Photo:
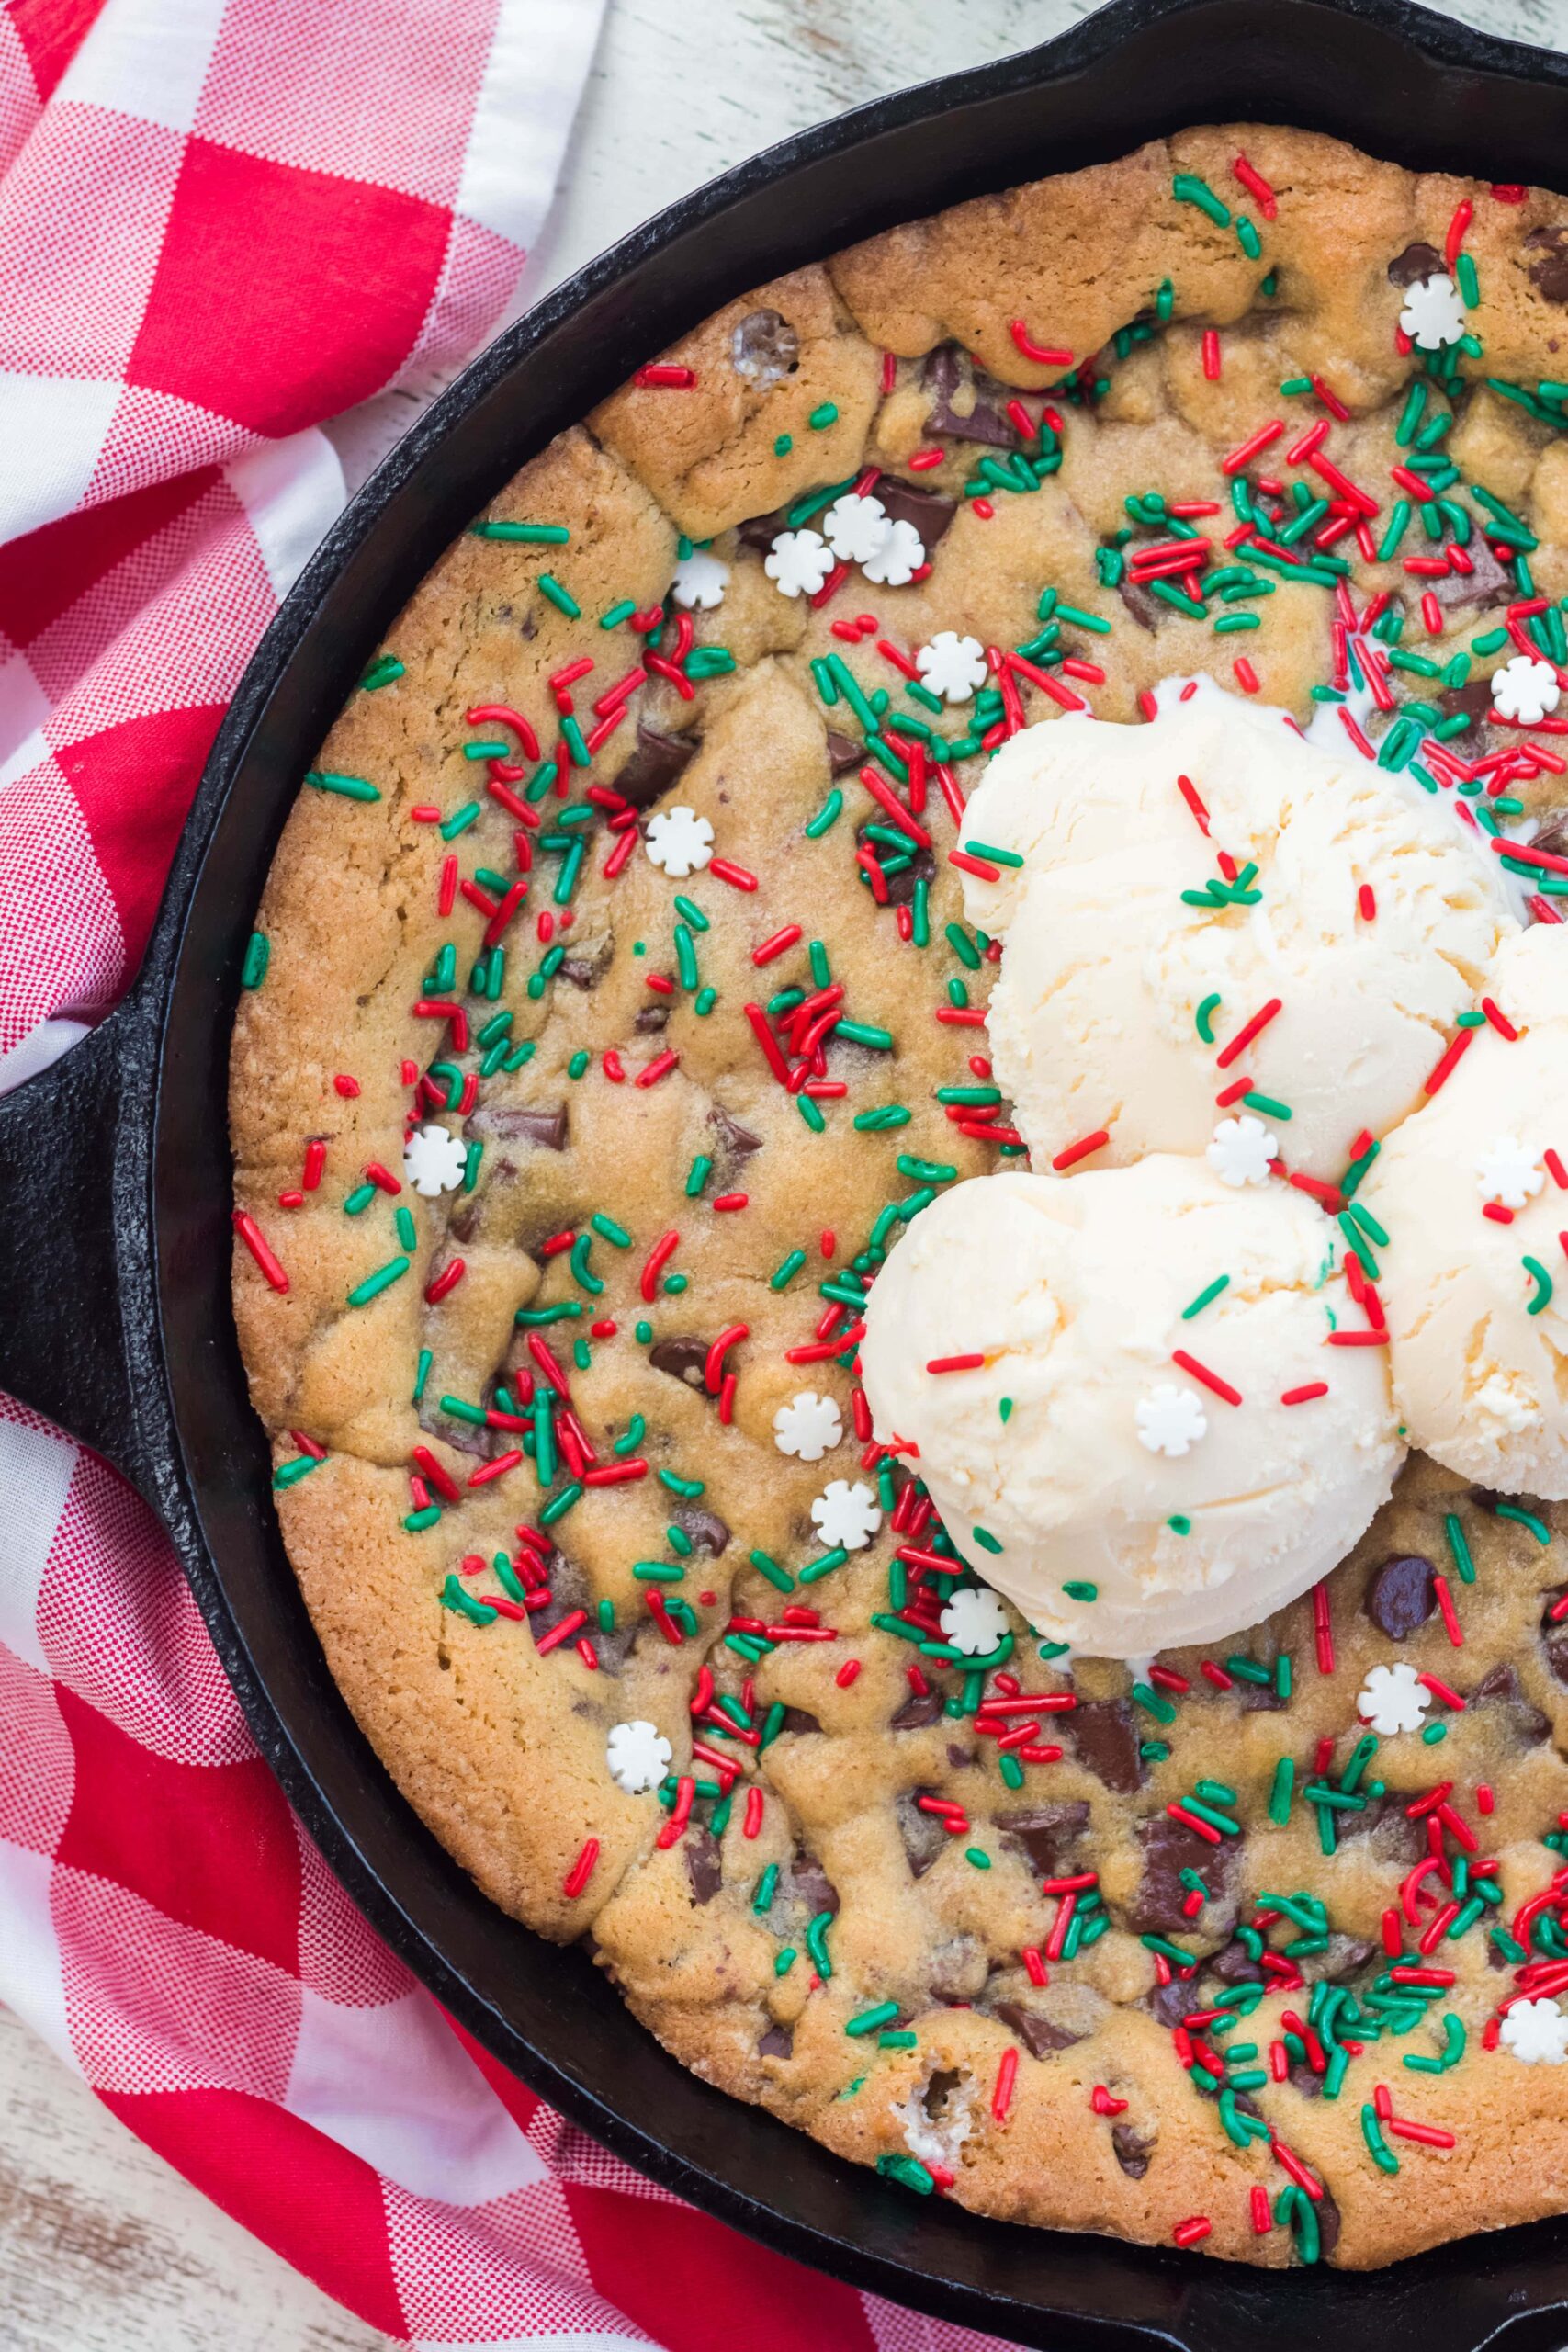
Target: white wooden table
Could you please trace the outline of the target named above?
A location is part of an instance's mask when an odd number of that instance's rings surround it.
[[[896,8],[857,12],[834,0],[613,0],[553,215],[530,262],[522,295],[531,300],[663,204],[773,141],[887,90],[1018,50],[1091,13],[1091,0],[897,0]],[[23,2029],[0,2011],[0,2352],[374,2352],[389,2341],[352,2319],[219,2212],[123,2130]],[[1434,0],[1443,12],[1488,30],[1568,48],[1568,16],[1558,0]],[[333,433],[352,478],[359,479],[406,423],[418,398],[397,396]]]

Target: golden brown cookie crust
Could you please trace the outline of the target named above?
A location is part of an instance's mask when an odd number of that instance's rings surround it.
[[[821,1296],[927,1165],[970,1177],[997,1160],[942,1105],[985,1032],[937,1015],[981,1008],[991,966],[947,944],[963,913],[934,776],[919,946],[868,895],[852,841],[887,814],[864,786],[854,697],[901,692],[909,652],[944,628],[1009,649],[1040,638],[1043,587],[1074,615],[1057,688],[1122,721],[1160,680],[1208,670],[1307,718],[1337,661],[1335,595],[1272,575],[1245,633],[1111,584],[1105,557],[1138,498],[1231,508],[1224,457],[1277,417],[1294,439],[1326,419],[1334,463],[1381,501],[1353,594],[1403,599],[1405,700],[1519,597],[1469,508],[1479,579],[1446,581],[1441,646],[1420,618],[1420,526],[1383,558],[1411,371],[1390,264],[1460,232],[1477,274],[1446,450],[1525,527],[1539,594],[1568,592],[1568,455],[1536,386],[1568,374],[1568,203],[1382,164],[1315,133],[1253,124],[1203,129],[892,231],[732,302],[660,357],[693,384],[630,382],[518,472],[480,522],[549,525],[567,541],[461,537],[387,635],[398,674],[353,695],[320,752],[317,774],[364,780],[379,797],[302,789],[255,917],[271,956],[236,1021],[231,1093],[236,1199],[287,1269],[281,1294],[236,1243],[234,1305],[254,1404],[273,1440],[284,1537],[333,1675],[398,1787],[494,1901],[543,1934],[592,1943],[638,2017],[690,2067],[861,2162],[893,2162],[985,2213],[1159,2244],[1202,2216],[1206,2252],[1277,2267],[1314,2250],[1353,2267],[1563,2208],[1568,2149],[1562,2073],[1483,2046],[1514,1977],[1486,1930],[1551,1883],[1567,1787],[1568,1658],[1541,1631],[1561,1569],[1562,1511],[1510,1518],[1419,1456],[1328,1590],[1334,1671],[1321,1673],[1308,1601],[1236,1639],[1254,1680],[1193,1651],[1163,1657],[1160,1691],[1114,1665],[1041,1659],[1018,1620],[1010,1670],[1051,1712],[1020,1792],[963,1712],[908,1722],[916,1668],[955,1698],[963,1678],[889,1631],[891,1526],[816,1581],[811,1503],[829,1477],[858,1478],[851,1340],[809,1361]],[[649,670],[570,789],[604,790],[561,932],[550,793],[520,820],[463,747],[509,731],[466,713],[504,705],[555,739],[552,678],[591,658],[574,716],[639,663],[638,619],[667,601],[684,534],[728,567],[723,603],[691,613],[699,677]],[[1499,1902],[1422,1963],[1454,1972],[1426,2024],[1361,2050],[1335,2097],[1308,2062],[1270,2068],[1324,1973],[1364,1994],[1382,1969],[1386,1920],[1409,1943],[1436,1915],[1399,1908],[1439,1769],[1467,1837],[1445,1851],[1494,1861]],[[741,527],[874,468],[951,509],[907,584],[850,580],[820,605],[779,594]],[[528,1417],[482,1431],[440,1406],[547,1375],[534,1340],[554,1353],[599,1470],[642,1460],[646,1474],[582,1487],[542,1539],[550,1600],[528,1623],[485,1609],[546,1501],[529,1461],[490,1473]],[[1333,1931],[1229,2038],[1259,2050],[1226,2120],[1196,2084],[1159,1939],[1201,1959],[1187,2009],[1243,1982],[1259,1893],[1316,1890]],[[1337,1782],[1356,1749],[1360,1678],[1396,1656],[1464,1696],[1436,1750],[1413,1733],[1379,1743],[1371,1826],[1350,1806],[1331,1856],[1303,1784]],[[853,1022],[895,1045],[836,1041],[818,1134],[771,1074],[742,1008],[817,979],[815,937]],[[605,1768],[610,1726],[652,1722],[686,1775],[694,1735],[738,1771],[720,1838],[707,1797],[673,1843],[656,1797],[623,1793]],[[1234,1792],[1231,1839],[1193,1922],[1172,1921],[1143,1843],[1204,1776]],[[433,1201],[394,1193],[415,1079],[445,1060],[473,1099],[420,1114],[483,1147],[473,1188]],[[712,823],[716,854],[756,886],[614,862],[618,778],[647,814],[649,784]],[[1020,391],[1034,422],[1048,386],[1059,460],[1030,489],[976,478],[1003,449],[962,429]],[[1367,1613],[1375,1571],[1408,1554],[1446,1577],[1462,1647],[1438,1604],[1396,1640]],[[1063,1905],[1041,1879],[1094,1870],[1110,1922],[1076,1957],[1042,1962]],[[773,1417],[806,1387],[838,1400],[845,1440],[818,1463],[777,1451]],[[517,841],[532,869],[495,1000],[468,986],[502,883],[519,876]],[[727,1419],[697,1366],[659,1370],[651,1351],[741,1327]],[[836,1637],[736,1647],[728,1624],[779,1626],[786,1607],[817,1611]],[[1260,2233],[1252,2191],[1289,2196],[1292,2159],[1326,2195]],[[503,1010],[527,1057],[479,1079],[479,1030]],[[1032,349],[1062,347],[1102,388],[1074,404]],[[1279,437],[1247,472],[1324,487]],[[1382,2086],[1393,2112],[1453,2143],[1368,2133]],[[1512,787],[1533,814],[1568,798],[1550,769]],[[706,1671],[745,1739],[690,1711]],[[1239,153],[1275,193],[1271,218],[1232,173]],[[711,1009],[687,981],[672,924],[683,922]],[[644,1295],[649,1251],[672,1227],[680,1245]],[[462,1003],[468,1044],[416,1005]],[[650,1592],[688,1603],[686,1634],[649,1607]],[[858,1129],[853,1115],[895,1102],[904,1125]],[[407,1265],[359,1306],[348,1295],[400,1257]],[[1018,672],[1031,722],[1058,706]],[[962,1814],[947,1836],[917,1792]],[[1297,1794],[1276,1819],[1282,1758]]]

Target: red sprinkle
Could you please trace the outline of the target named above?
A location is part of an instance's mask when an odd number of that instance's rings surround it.
[[[650,1087],[675,1067],[681,1057],[675,1049],[667,1049],[643,1069],[634,1079],[634,1086],[639,1089]]]
[[[1110,1131],[1101,1129],[1086,1136],[1066,1147],[1053,1158],[1051,1164],[1054,1170],[1060,1172],[1097,1152],[1110,1141]]]
[[[600,1840],[590,1837],[583,1845],[574,1864],[563,1882],[562,1891],[567,1899],[574,1900],[582,1894],[596,1865],[600,1850]]]
[[[1073,355],[1070,349],[1039,345],[1031,337],[1025,322],[1020,318],[1010,322],[1010,332],[1015,346],[1023,357],[1036,364],[1056,368],[1071,365]]]
[[[1003,2052],[999,2062],[991,2103],[992,2114],[998,2123],[1005,2121],[1012,2098],[1019,2062],[1019,2053],[1016,2047],[1010,2046]]]
[[[1206,2215],[1195,2215],[1179,2222],[1172,2230],[1172,2241],[1178,2246],[1186,2250],[1201,2242],[1212,2233],[1212,2222]]]
[[[928,1360],[926,1366],[927,1374],[941,1374],[961,1372],[983,1367],[986,1360],[982,1352],[973,1352]]]
[[[790,924],[778,931],[751,952],[751,960],[754,966],[761,967],[767,964],[797,942],[803,934],[800,924]]]
[[[639,388],[692,389],[697,381],[696,372],[688,366],[667,363],[649,363],[638,368],[633,380]]]
[[[1172,1362],[1223,1400],[1234,1406],[1240,1406],[1243,1400],[1241,1393],[1186,1351],[1179,1350],[1172,1352]]]
[[[654,1300],[659,1274],[679,1244],[680,1237],[678,1229],[670,1229],[655,1243],[643,1266],[639,1281],[640,1294],[645,1302],[650,1303]]]
[[[1280,1401],[1282,1406],[1292,1407],[1318,1398],[1328,1393],[1328,1384],[1321,1381],[1303,1385],[1282,1393]]]
[[[1471,1045],[1476,1034],[1472,1028],[1458,1032],[1426,1080],[1423,1091],[1427,1097],[1434,1095],[1447,1080],[1459,1060]]]
[[[290,1289],[288,1278],[253,1217],[243,1211],[233,1211],[231,1219],[234,1229],[247,1248],[268,1283],[276,1293],[285,1294]]]

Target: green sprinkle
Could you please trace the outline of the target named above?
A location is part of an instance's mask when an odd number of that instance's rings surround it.
[[[694,1198],[700,1195],[713,1168],[713,1159],[705,1154],[698,1154],[694,1159],[686,1178],[685,1192],[687,1197]]]
[[[838,421],[839,412],[837,404],[829,401],[822,402],[810,413],[807,421],[812,430],[818,431],[823,430]]]
[[[637,608],[634,600],[624,599],[611,605],[600,617],[598,626],[604,630],[609,630],[618,626],[631,616]]]
[[[569,618],[581,618],[581,607],[573,596],[549,572],[540,572],[537,585],[549,601]]]
[[[592,1229],[604,1238],[623,1249],[631,1246],[632,1237],[626,1228],[601,1212],[595,1212],[590,1220]]]
[[[1527,1313],[1532,1317],[1540,1314],[1550,1302],[1553,1292],[1552,1278],[1540,1259],[1526,1254],[1522,1260],[1523,1267],[1536,1286],[1535,1294],[1528,1303]]]
[[[793,436],[787,433],[783,433],[776,436],[773,445],[773,453],[777,456],[787,456],[793,448]]]
[[[796,1249],[790,1252],[770,1278],[770,1288],[775,1291],[783,1290],[806,1263],[806,1251]]]
[[[1289,1121],[1292,1116],[1292,1109],[1275,1098],[1255,1091],[1249,1091],[1241,1098],[1246,1106],[1283,1121]]]
[[[1205,998],[1198,1007],[1195,1016],[1195,1025],[1201,1040],[1206,1045],[1213,1044],[1213,1015],[1223,1001],[1218,993],[1213,993]]]
[[[808,1951],[819,1975],[826,1981],[830,1979],[833,1972],[831,1961],[827,1950],[826,1938],[834,1917],[832,1911],[824,1910],[814,1917],[807,1928],[806,1939]]]
[[[574,1481],[545,1505],[538,1515],[541,1527],[552,1525],[568,1512],[581,1498],[585,1490],[582,1483]]]
[[[384,654],[373,661],[359,680],[360,691],[372,692],[387,685],[404,674],[404,664],[390,654]]]
[[[411,1259],[400,1254],[346,1293],[348,1305],[356,1307],[367,1305],[398,1280],[409,1270]]]
[[[305,783],[318,789],[365,803],[377,802],[382,797],[379,790],[365,779],[329,772],[307,770],[304,776]]]
[[[1461,1521],[1457,1514],[1451,1512],[1445,1515],[1445,1532],[1458,1574],[1464,1583],[1473,1583],[1475,1579],[1475,1566]]]
[[[477,1626],[488,1626],[495,1622],[499,1612],[466,1591],[459,1583],[455,1574],[449,1574],[441,1589],[440,1600],[445,1608],[466,1618]]]
[[[281,1463],[274,1471],[271,1483],[275,1490],[287,1490],[320,1465],[320,1458],[312,1455],[303,1454]]]
[[[1098,1597],[1098,1586],[1090,1581],[1076,1579],[1065,1582],[1062,1589],[1066,1596],[1074,1600],[1087,1603],[1096,1600]]]
[[[1021,868],[1026,861],[1020,854],[975,840],[967,840],[964,844],[966,853],[1010,868]]]
[[[1512,1521],[1528,1528],[1542,1546],[1548,1545],[1551,1541],[1551,1529],[1540,1518],[1515,1505],[1499,1502],[1492,1504],[1494,1516]]]
[[[1191,1522],[1190,1518],[1185,1514],[1177,1513],[1170,1516],[1166,1523],[1172,1531],[1179,1535],[1184,1536],[1190,1532]]]
[[[893,1051],[896,1041],[891,1032],[879,1026],[840,1019],[834,1034],[837,1038],[877,1050]]]
[[[1291,1757],[1280,1757],[1276,1767],[1269,1806],[1269,1819],[1277,1826],[1283,1826],[1288,1822],[1293,1791],[1295,1766]]]
[[[257,989],[265,978],[270,956],[270,941],[265,933],[255,931],[250,935],[241,970],[241,985],[247,989]]]
[[[793,1965],[797,1955],[795,1948],[785,1946],[775,1956],[774,1964],[775,1975],[781,1977],[786,1973]]]
[[[1177,174],[1172,180],[1172,195],[1178,202],[1191,204],[1202,211],[1219,226],[1230,226],[1232,220],[1230,209],[1201,177],[1192,174]]]
[[[988,1531],[977,1525],[972,1528],[972,1539],[980,1547],[994,1555],[1002,1554],[1003,1544]]]
[[[826,1122],[823,1113],[813,1099],[803,1091],[795,1097],[796,1108],[806,1124],[815,1132],[819,1134],[825,1131]]]
[[[987,1871],[992,1867],[992,1859],[981,1848],[971,1847],[965,1849],[965,1859],[974,1868]]]
[[[567,526],[526,522],[488,521],[470,526],[471,535],[486,538],[561,546],[569,542],[570,535]]]
[[[1230,1278],[1222,1274],[1201,1291],[1181,1312],[1181,1320],[1192,1319],[1223,1293],[1228,1285]]]
[[[750,1564],[776,1589],[784,1593],[795,1590],[795,1580],[784,1568],[766,1553],[759,1549],[750,1553]]]
[[[1388,2145],[1374,2106],[1370,2102],[1363,2105],[1360,2111],[1362,2129],[1367,2146],[1377,2166],[1386,2174],[1398,2174],[1399,2161]]]

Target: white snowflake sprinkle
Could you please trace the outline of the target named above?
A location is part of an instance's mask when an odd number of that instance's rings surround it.
[[[712,609],[722,604],[729,575],[729,567],[706,548],[694,548],[690,554],[677,560],[672,581],[671,593],[675,603],[684,608]]]
[[[1466,331],[1464,308],[1452,277],[1441,271],[1407,287],[1399,322],[1402,329],[1422,350],[1432,350],[1459,342]]]
[[[1494,716],[1532,724],[1553,713],[1559,701],[1561,690],[1555,668],[1551,662],[1520,653],[1492,673],[1491,684]]]
[[[927,559],[924,544],[913,525],[902,518],[892,522],[886,540],[875,555],[863,563],[863,578],[878,585],[895,586],[907,584]]]
[[[656,1789],[664,1778],[673,1755],[671,1742],[649,1721],[638,1719],[615,1724],[608,1735],[605,1761],[612,1779],[627,1794],[644,1793]]]
[[[1390,1666],[1379,1665],[1371,1668],[1357,1700],[1359,1713],[1373,1732],[1383,1737],[1418,1730],[1432,1699],[1429,1690],[1419,1680],[1416,1668],[1402,1661]]]
[[[1478,1188],[1483,1201],[1517,1211],[1541,1190],[1544,1180],[1538,1151],[1506,1133],[1498,1136],[1478,1156],[1476,1165]]]
[[[789,1404],[780,1407],[773,1417],[774,1442],[780,1452],[813,1463],[840,1442],[843,1431],[840,1408],[834,1398],[808,1390],[798,1393]]]
[[[880,553],[893,526],[882,502],[876,497],[848,492],[838,498],[824,515],[822,528],[833,555],[840,560],[863,564]]]
[[[467,1150],[461,1140],[444,1126],[432,1123],[419,1128],[404,1142],[403,1169],[406,1181],[423,1197],[433,1198],[456,1189],[462,1182],[467,1167]]]
[[[959,1588],[942,1606],[940,1621],[944,1640],[968,1657],[985,1656],[996,1649],[1008,1630],[1006,1611],[999,1595],[988,1589]]]
[[[929,643],[918,650],[914,660],[928,690],[943,697],[950,704],[965,704],[985,682],[987,673],[982,645],[974,637],[945,629],[935,634]]]
[[[840,1479],[829,1482],[824,1491],[810,1504],[810,1513],[818,1539],[825,1546],[853,1551],[865,1547],[881,1525],[882,1514],[873,1488],[862,1482],[852,1484]]]
[[[712,858],[714,835],[710,821],[688,807],[678,805],[656,813],[648,825],[644,846],[650,860],[668,876],[680,879],[706,867]]]
[[[1546,1996],[1516,2001],[1500,2022],[1499,2040],[1516,2058],[1526,2064],[1561,2064],[1568,2055],[1568,2020],[1555,2000]]]
[[[1162,1384],[1138,1401],[1134,1410],[1139,1441],[1148,1450],[1172,1459],[1183,1456],[1207,1434],[1208,1422],[1201,1400],[1192,1390],[1172,1384]]]
[[[1279,1142],[1272,1130],[1258,1118],[1248,1114],[1219,1121],[1205,1152],[1206,1162],[1222,1182],[1234,1187],[1268,1182],[1272,1161],[1279,1154]]]
[[[774,538],[762,568],[783,594],[793,598],[816,594],[824,584],[831,570],[833,559],[825,540],[816,531],[805,529],[782,533]]]

